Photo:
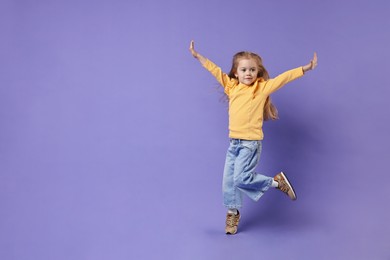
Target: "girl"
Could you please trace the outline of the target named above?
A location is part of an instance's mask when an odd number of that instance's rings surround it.
[[[223,177],[223,195],[224,205],[227,209],[225,234],[236,234],[240,218],[240,214],[238,210],[242,205],[242,192],[256,202],[270,187],[277,188],[289,196],[292,200],[296,200],[296,195],[293,188],[285,174],[281,172],[272,178],[255,172],[260,156],[263,133],[262,128],[263,120],[277,119],[277,111],[271,102],[270,95],[284,85],[302,76],[308,71],[314,69],[317,65],[317,57],[316,52],[309,64],[287,71],[274,78],[270,79],[267,71],[262,64],[262,60],[259,55],[249,52],[240,52],[234,55],[231,69],[229,74],[225,74],[218,66],[194,50],[194,41],[191,41],[189,51],[217,80],[223,87],[229,101],[229,129],[230,145],[227,152]]]

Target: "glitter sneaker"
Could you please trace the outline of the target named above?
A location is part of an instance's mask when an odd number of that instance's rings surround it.
[[[274,179],[278,184],[279,186],[276,188],[279,189],[290,197],[290,199],[295,200],[297,199],[296,195],[292,186],[283,172],[281,172],[275,176]]]

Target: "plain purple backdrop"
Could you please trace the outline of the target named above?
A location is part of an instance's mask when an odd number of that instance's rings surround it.
[[[1,0],[0,8],[0,260],[127,259],[390,259],[390,224],[388,174],[390,134],[388,99],[390,94],[388,76],[390,65],[390,2],[386,0],[338,1],[241,1],[203,0],[194,1],[120,0],[49,1]],[[228,145],[227,108],[216,82],[190,55],[188,48],[192,38],[198,51],[228,71],[233,53],[249,50],[260,54],[271,76],[308,63],[316,50],[319,58],[318,68],[276,92],[272,97],[280,112],[280,120],[264,124],[265,137],[259,171],[271,176],[281,170],[287,172],[297,191],[298,201],[292,202],[281,192],[270,191],[257,203],[245,200],[239,232],[235,237],[224,235],[225,210],[222,205],[221,182],[225,153]]]

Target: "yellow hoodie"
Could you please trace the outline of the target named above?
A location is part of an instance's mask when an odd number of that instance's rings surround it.
[[[222,72],[222,69],[209,60],[204,63],[204,66],[217,80],[224,88],[224,90],[229,99],[229,137],[232,138],[248,140],[262,140],[264,136],[262,129],[263,121],[263,111],[266,98],[284,85],[304,75],[302,67],[300,67],[287,71],[272,79],[266,80],[259,78],[250,86],[239,83],[237,79],[231,78],[226,74]]]

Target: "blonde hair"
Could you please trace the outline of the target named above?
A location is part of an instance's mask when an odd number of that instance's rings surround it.
[[[262,79],[267,80],[269,79],[269,75],[262,62],[262,58],[258,55],[254,53],[250,52],[243,51],[237,53],[233,56],[232,65],[231,69],[228,75],[231,78],[236,78],[235,74],[236,74],[238,66],[239,61],[242,59],[251,59],[255,61],[258,66],[258,71],[257,78],[264,78]],[[265,102],[264,108],[263,119],[266,120],[274,120],[278,119],[278,112],[276,108],[272,103],[270,96],[268,96]]]

